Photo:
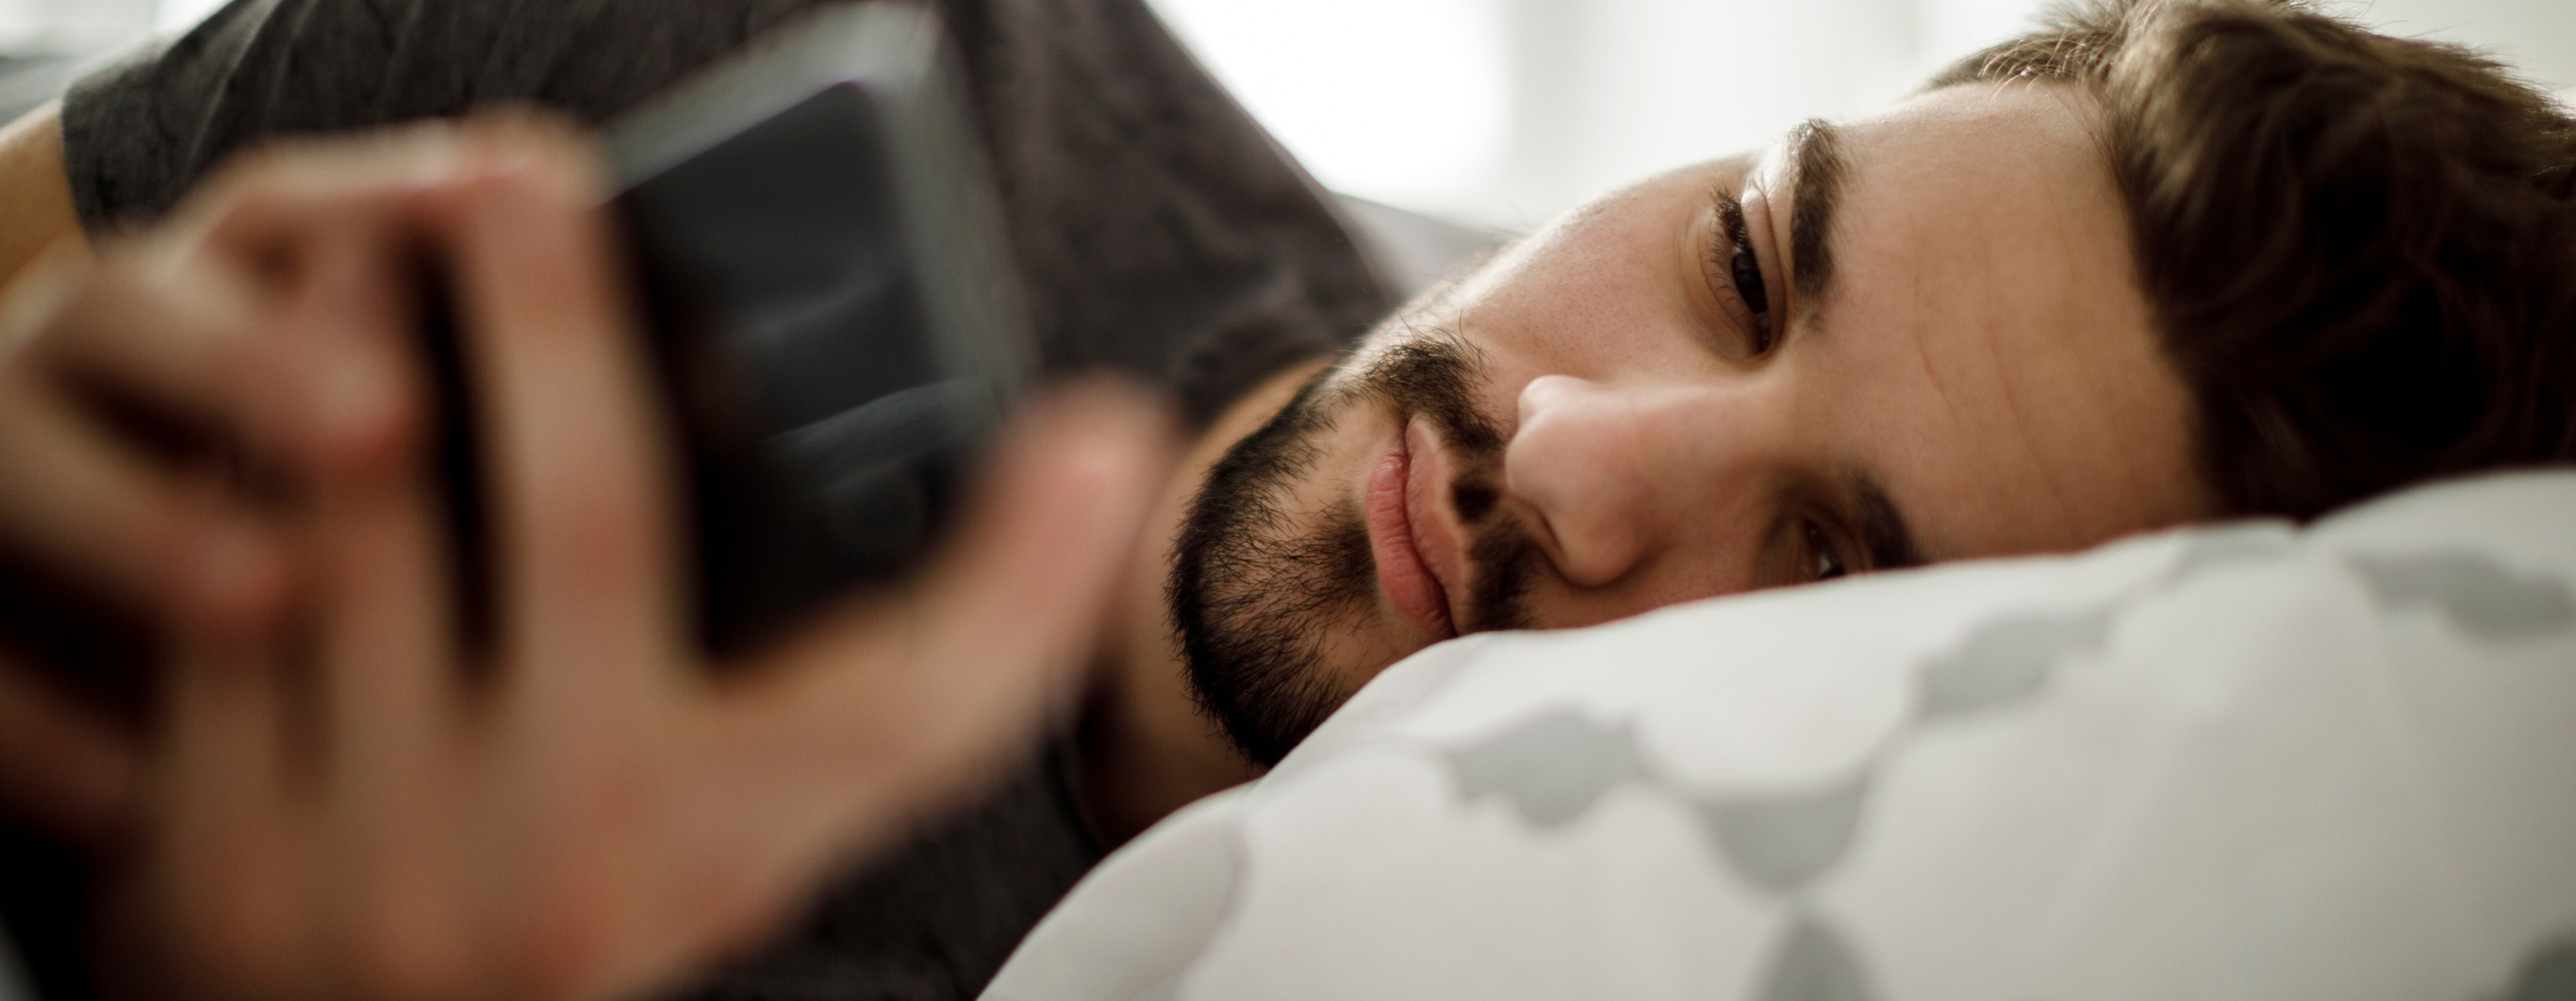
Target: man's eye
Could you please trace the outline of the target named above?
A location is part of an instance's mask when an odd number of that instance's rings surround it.
[[[1839,578],[1848,575],[1847,566],[1829,538],[1823,530],[1811,522],[1805,525],[1804,532],[1809,564],[1809,580],[1818,582]]]
[[[1719,221],[1725,242],[1718,254],[1738,297],[1751,315],[1752,350],[1755,355],[1767,354],[1775,342],[1767,290],[1750,237],[1749,227],[1740,204],[1734,198],[1723,198],[1719,204]]]

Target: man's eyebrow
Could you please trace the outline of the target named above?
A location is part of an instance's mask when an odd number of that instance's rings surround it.
[[[1834,271],[1831,236],[1847,169],[1840,129],[1825,120],[1811,119],[1793,129],[1786,143],[1794,191],[1791,214],[1793,296],[1802,315],[1811,315],[1829,296]]]
[[[1856,508],[1857,529],[1872,570],[1890,570],[1917,567],[1928,562],[1905,519],[1877,481],[1865,473],[1856,473],[1850,477],[1846,488]]]

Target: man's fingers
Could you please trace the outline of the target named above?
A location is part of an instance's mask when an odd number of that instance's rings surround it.
[[[455,184],[460,157],[453,127],[433,126],[394,131],[355,142],[274,148],[241,158],[182,209],[180,219],[148,239],[121,241],[94,262],[80,246],[67,244],[29,268],[0,303],[0,327],[50,368],[185,420],[211,422],[209,429],[275,458],[324,462],[385,439],[409,402],[388,391],[381,356],[352,346],[358,339],[394,340],[412,331],[412,243],[425,196]],[[351,332],[345,318],[358,308],[396,314],[385,328]]]
[[[326,930],[346,982],[423,998],[443,995],[473,949],[466,916],[468,888],[455,882],[478,805],[458,802],[459,783],[467,780],[459,755],[473,746],[462,707],[461,668],[453,656],[447,583],[435,525],[416,498],[380,496],[324,500],[326,612],[319,659],[326,710],[325,792],[332,858],[314,860],[335,877],[323,889],[340,920]]]
[[[234,158],[202,185],[202,193],[191,199],[165,229],[174,247],[184,254],[210,249],[226,256],[260,258],[322,222],[345,222],[364,215],[399,215],[409,212],[411,198],[457,182],[471,156],[464,130],[450,123],[431,121],[361,135],[277,142]]]
[[[241,520],[237,510],[192,501],[183,478],[108,424],[80,385],[54,371],[55,356],[95,341],[117,342],[146,329],[177,343],[222,339],[190,333],[241,315],[227,308],[219,285],[206,302],[192,304],[162,288],[135,285],[131,268],[94,267],[71,256],[58,256],[10,288],[0,307],[9,345],[0,359],[0,479],[13,485],[0,493],[0,519],[17,545],[56,568],[145,608],[225,618],[258,618],[282,597],[284,564],[269,547],[245,543],[257,533],[217,523]],[[233,367],[198,351],[187,363],[206,369]],[[216,377],[197,371],[168,378],[202,385]],[[161,397],[165,386],[146,385],[136,396]]]
[[[165,730],[167,748],[155,777],[160,814],[148,864],[156,870],[157,907],[187,968],[206,971],[212,983],[238,985],[246,996],[302,996],[310,993],[317,964],[308,825],[296,821],[297,800],[289,796],[289,719],[275,666],[266,654],[226,637],[182,636],[169,668]]]
[[[164,254],[119,253],[95,265],[68,254],[47,258],[12,287],[6,314],[27,327],[17,329],[26,353],[14,361],[55,385],[147,405],[159,416],[196,423],[212,422],[250,442],[265,444],[284,439],[292,429],[291,395],[277,392],[301,377],[309,362],[281,344],[252,302],[247,286],[207,263]]]
[[[317,666],[323,702],[322,796],[332,856],[315,861],[334,876],[322,890],[336,919],[326,928],[339,976],[352,993],[426,997],[451,996],[470,955],[463,893],[454,878],[465,850],[470,808],[456,801],[461,753],[471,745],[462,708],[466,675],[458,658],[452,570],[428,456],[408,451],[315,484],[311,546],[317,613]],[[389,318],[355,315],[359,326],[382,324]]]
[[[91,847],[102,847],[129,832],[138,817],[137,780],[142,748],[112,725],[27,675],[19,666],[0,657],[0,798],[57,836]]]
[[[170,456],[101,407],[111,400],[202,434],[202,443],[246,446],[264,462],[312,460],[381,450],[404,431],[416,405],[401,390],[399,332],[408,326],[386,248],[399,240],[388,223],[311,205],[296,250],[310,261],[293,285],[263,292],[225,258],[136,245],[96,265],[61,256],[12,288],[0,312],[16,342],[0,383],[0,475],[18,486],[0,493],[0,522],[45,561],[142,606],[239,626],[257,625],[282,599],[282,560],[245,530],[221,531],[198,515],[243,519],[235,504],[191,504]]]
[[[446,245],[458,287],[490,491],[507,660],[532,668],[520,681],[552,713],[571,718],[617,711],[617,699],[643,691],[638,682],[665,668],[683,633],[673,595],[671,488],[649,368],[629,314],[605,219],[597,208],[597,168],[578,139],[520,124],[492,136],[495,164],[455,204]]]
[[[180,476],[151,464],[39,384],[13,379],[0,384],[9,399],[0,399],[0,474],[17,482],[16,488],[0,491],[0,520],[18,545],[42,561],[137,605],[194,616],[225,627],[253,624],[271,614],[283,599],[289,577],[288,565],[269,535],[242,509],[199,496]]]
[[[1136,390],[1104,384],[1066,390],[1025,415],[956,539],[956,552],[930,568],[915,607],[927,623],[927,660],[961,663],[1025,661],[1060,668],[1075,667],[1094,650],[1096,637],[1174,456],[1174,438],[1168,413]],[[953,673],[932,680],[966,691],[1008,692],[1008,686],[981,684]]]
[[[760,764],[813,782],[794,796],[837,790],[833,815],[816,818],[831,836],[846,837],[856,817],[896,820],[937,804],[929,802],[1034,739],[1045,713],[1073,691],[1172,458],[1169,419],[1130,392],[1095,387],[1065,394],[1033,408],[1016,423],[946,554],[927,570],[916,591],[889,607],[862,602],[778,654],[777,682],[751,685],[729,709],[733,740],[778,756]]]
[[[60,323],[66,329],[42,346],[50,360],[81,382],[151,403],[174,418],[198,422],[227,441],[249,447],[263,459],[318,474],[379,453],[405,430],[417,404],[402,391],[399,367],[412,333],[408,224],[390,208],[354,199],[347,203],[310,205],[304,231],[278,235],[272,255],[291,264],[261,263],[240,255],[177,254],[161,248],[98,267]],[[284,272],[265,276],[252,273],[265,266]]]
[[[865,596],[808,628],[725,688],[670,761],[685,810],[677,812],[662,918],[705,942],[734,940],[778,919],[801,887],[848,854],[877,848],[921,817],[975,791],[977,781],[1038,739],[1047,711],[1073,688],[1171,459],[1168,418],[1133,394],[1094,387],[1031,407],[1015,424],[944,555],[899,599]],[[744,840],[739,817],[760,816],[760,838]]]
[[[637,882],[621,874],[662,872],[665,798],[656,723],[667,718],[670,678],[687,631],[673,595],[671,481],[661,455],[661,419],[598,202],[597,169],[579,140],[541,126],[510,122],[478,137],[490,159],[480,179],[461,187],[439,234],[456,290],[466,368],[473,392],[498,602],[494,656],[499,670],[493,749],[493,845],[481,863],[512,878],[500,898],[534,904],[486,929],[533,995],[595,994],[599,977],[619,977],[644,955],[632,948],[666,917],[632,903],[653,896],[659,880]]]

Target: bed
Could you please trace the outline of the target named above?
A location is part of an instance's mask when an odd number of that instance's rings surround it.
[[[1429,649],[1384,673],[1265,779],[1195,804],[1112,856],[1036,929],[986,994],[987,999],[1536,998],[1964,999],[2099,998],[2576,999],[2576,472],[2549,471],[2430,486],[2301,527],[2260,521],[2165,532],[2066,557],[1970,563],[1688,605],[1585,631],[1472,637]]]

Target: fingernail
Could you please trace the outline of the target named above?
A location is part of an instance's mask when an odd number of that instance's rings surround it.
[[[451,127],[442,122],[423,127],[404,136],[401,151],[410,178],[416,183],[427,185],[452,181],[464,171],[466,158]]]
[[[433,198],[470,177],[462,156],[454,153],[434,153],[424,154],[420,159],[406,164],[401,175],[394,181],[416,197],[425,196]]]
[[[550,200],[583,203],[595,200],[599,183],[582,158],[555,142],[523,136],[499,143],[486,160],[486,170],[491,177],[526,187],[526,193]]]
[[[317,443],[332,454],[369,445],[384,434],[389,417],[394,411],[399,384],[379,347],[340,339],[331,349],[321,352],[310,388],[308,416],[316,430]]]

